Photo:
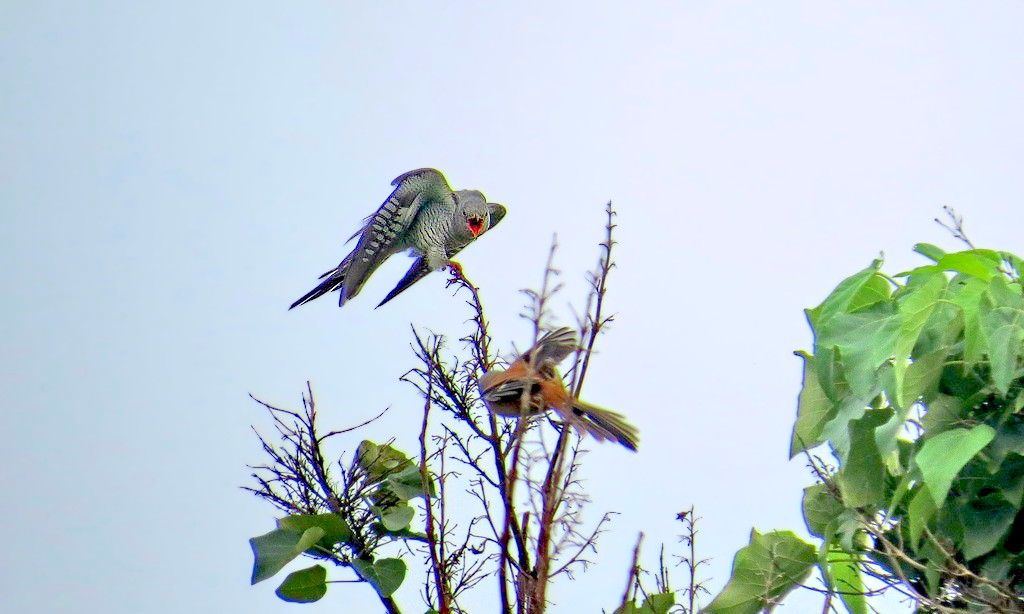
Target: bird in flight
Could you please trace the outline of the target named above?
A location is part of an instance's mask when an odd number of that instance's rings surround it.
[[[453,191],[442,174],[437,169],[423,168],[402,174],[393,181],[394,190],[377,211],[366,219],[363,226],[348,241],[358,238],[355,248],[334,268],[321,275],[322,282],[291,305],[289,310],[335,290],[339,292],[339,306],[355,296],[376,269],[393,254],[408,251],[417,258],[401,281],[377,306],[383,305],[433,271],[449,266],[461,273],[461,267],[450,259],[485,232],[501,221],[507,212],[503,205],[488,202],[481,192],[474,190]]]
[[[615,441],[636,452],[639,438],[637,429],[626,421],[622,414],[586,403],[572,396],[566,388],[556,366],[578,348],[575,334],[571,329],[564,327],[545,334],[537,343],[518,358],[504,370],[492,370],[483,374],[478,381],[481,397],[487,407],[496,414],[520,418],[552,410],[581,433],[588,433],[600,441]]]

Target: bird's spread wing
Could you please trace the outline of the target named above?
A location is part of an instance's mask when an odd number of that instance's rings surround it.
[[[454,199],[452,191],[443,175],[435,169],[418,169],[399,176],[391,183],[396,187],[378,210],[366,220],[365,225],[358,234],[358,242],[352,253],[352,261],[346,273],[345,290],[349,298],[354,295],[369,276],[394,250],[397,244],[404,240],[417,215],[423,206],[429,202],[449,203],[454,211]]]
[[[482,398],[485,402],[494,403],[501,403],[518,402],[526,391],[528,385],[532,383],[529,379],[514,379],[507,380],[484,390],[482,394]]]
[[[378,308],[390,301],[423,278],[432,271],[424,257],[418,257],[404,276],[395,287],[377,306]],[[494,203],[488,203],[490,214],[490,223],[488,227],[488,231],[500,222],[505,216],[507,211],[504,206]],[[472,241],[453,246],[447,256],[451,259]]]
[[[523,360],[533,365],[535,369],[551,368],[560,363],[568,356],[577,349],[577,343],[576,336],[573,330],[567,327],[563,327],[547,333],[529,350],[522,356]]]

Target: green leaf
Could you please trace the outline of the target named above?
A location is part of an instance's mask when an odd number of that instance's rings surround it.
[[[396,473],[413,464],[411,459],[388,444],[378,445],[368,440],[363,440],[357,448],[356,461],[359,466],[367,472],[371,482],[377,482],[382,481],[391,474]]]
[[[989,553],[998,545],[1013,523],[1018,510],[995,491],[983,496],[970,498],[960,507],[960,514],[964,530],[962,551],[967,560],[972,560]]]
[[[382,522],[373,522],[371,528],[377,536],[388,536],[394,538],[399,538],[409,540],[423,541],[424,542],[428,541],[428,537],[426,533],[413,531],[407,528],[391,531],[385,528]]]
[[[991,367],[991,376],[994,384],[1001,394],[1006,395],[1012,382],[1019,374],[1018,363],[1024,348],[1024,299],[1018,290],[1010,289],[1002,277],[996,277],[990,282],[988,300],[983,299],[980,304],[980,330],[985,339]]]
[[[905,383],[904,377],[909,369],[908,362],[921,333],[936,307],[938,299],[944,294],[948,281],[944,273],[935,273],[920,277],[914,277],[897,300],[897,306],[899,314],[899,331],[893,347],[896,390],[895,400],[902,402],[901,407],[908,407],[908,396],[911,404],[917,397],[904,392]]]
[[[419,466],[412,465],[388,476],[385,483],[395,495],[405,502],[416,497],[431,497],[435,495],[433,483],[428,479],[425,483]]]
[[[891,410],[873,410],[866,413],[863,418],[849,422],[850,446],[848,457],[837,477],[844,504],[853,508],[877,504],[883,500],[885,492],[885,471],[875,436],[875,429],[889,420],[892,415]]]
[[[406,575],[406,564],[400,559],[392,558],[378,560],[372,563],[358,559],[352,560],[352,565],[360,577],[369,583],[382,597],[387,597],[394,593],[401,585]]]
[[[986,282],[1000,274],[999,268],[1003,260],[998,253],[992,250],[979,249],[953,253],[944,255],[935,265],[944,270],[964,273],[980,279]]]
[[[277,523],[279,528],[304,531],[313,527],[320,527],[324,532],[324,536],[314,545],[314,550],[322,552],[332,550],[336,544],[348,541],[351,537],[351,531],[348,525],[338,514],[332,513],[304,515],[293,515],[279,519]]]
[[[648,595],[642,605],[637,606],[635,602],[630,602],[616,609],[613,614],[667,614],[675,603],[675,594],[670,592]]]
[[[999,469],[1007,455],[1013,453],[1024,456],[1024,416],[1015,413],[1006,420],[998,429],[995,437],[986,452],[990,460],[990,470],[994,472]]]
[[[848,610],[852,614],[867,614],[868,610],[860,564],[859,555],[847,553],[839,547],[833,546],[827,552],[826,573],[824,574],[832,590],[837,593]]]
[[[887,364],[880,369],[872,387],[866,394],[847,394],[837,405],[834,415],[825,425],[822,429],[821,438],[829,442],[838,458],[845,463],[850,451],[850,440],[849,423],[853,420],[858,420],[862,418],[873,400],[878,399],[885,386],[892,380],[890,372],[893,366]]]
[[[803,383],[798,400],[798,415],[794,428],[791,441],[790,452],[791,458],[803,451],[812,448],[822,442],[820,438],[824,424],[831,418],[833,404],[828,398],[820,385],[814,366],[814,357],[804,352],[795,352],[804,360]]]
[[[804,519],[810,534],[829,541],[838,528],[837,521],[845,509],[842,503],[833,495],[825,484],[819,483],[804,489],[803,501],[802,505]]]
[[[869,280],[874,276],[882,264],[882,260],[876,259],[865,269],[849,277],[839,284],[827,298],[819,306],[805,311],[811,326],[815,329],[826,323],[837,314],[848,310],[850,304]]]
[[[927,400],[934,397],[948,356],[947,351],[943,349],[917,358],[906,370],[906,377],[904,383],[900,405],[903,408],[908,409],[916,402],[921,399]]]
[[[888,301],[892,294],[893,287],[891,281],[880,275],[873,275],[867,279],[852,298],[847,306],[846,311],[853,312],[870,306],[882,301]]]
[[[853,394],[864,395],[873,388],[877,380],[878,369],[892,357],[900,327],[900,319],[893,302],[882,302],[853,313],[838,313],[819,328],[815,328],[816,338],[815,353],[819,354],[822,348],[839,348],[844,376]]]
[[[996,478],[999,489],[1005,499],[1019,509],[1024,501],[1024,457],[1017,453],[1010,453],[1003,460]]]
[[[254,584],[271,577],[279,571],[288,563],[318,542],[325,534],[324,530],[318,527],[312,527],[306,530],[290,529],[275,529],[269,533],[249,539],[254,555],[254,562],[251,583]]]
[[[939,394],[927,404],[927,411],[921,420],[922,424],[929,436],[933,436],[953,428],[960,424],[963,419],[961,412],[962,408],[958,398],[951,396]]]
[[[979,362],[987,350],[981,330],[980,317],[980,303],[988,288],[988,284],[977,278],[965,275],[958,275],[950,283],[947,298],[961,310],[964,322],[964,359],[969,366]]]
[[[967,463],[991,441],[996,432],[989,425],[979,425],[969,430],[960,428],[944,432],[926,440],[915,457],[915,462],[921,473],[923,483],[927,485],[936,507],[941,508],[946,498],[953,479]]]
[[[815,548],[789,531],[777,531],[761,535],[755,529],[751,534],[750,543],[738,551],[734,560],[732,575],[724,589],[704,611],[710,614],[755,614],[780,598],[804,581],[817,559]]]
[[[922,485],[918,492],[914,495],[909,504],[908,509],[909,528],[911,539],[911,548],[916,550],[924,530],[935,515],[937,508],[933,497],[929,490],[927,485]]]
[[[411,507],[407,505],[396,505],[383,510],[374,508],[384,527],[389,532],[401,531],[408,528],[415,515],[415,510]]]
[[[845,509],[837,519],[837,526],[836,535],[839,539],[839,545],[845,552],[853,552],[864,549],[869,546],[868,539],[863,522],[860,517],[859,513],[853,509]]]
[[[913,248],[914,251],[936,262],[940,261],[942,257],[947,253],[940,248],[934,245],[926,243],[918,243]]]
[[[645,599],[640,611],[646,614],[667,614],[675,603],[675,595],[671,592],[667,592],[650,595]]]
[[[285,580],[275,591],[279,598],[285,601],[297,603],[309,603],[317,601],[325,595],[327,590],[326,579],[326,569],[320,565],[316,565],[289,574]]]

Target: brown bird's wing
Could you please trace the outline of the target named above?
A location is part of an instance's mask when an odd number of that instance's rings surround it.
[[[531,348],[522,356],[523,360],[531,365],[536,369],[549,369],[554,367],[577,349],[577,339],[574,331],[567,327],[562,327],[555,330],[548,332]]]

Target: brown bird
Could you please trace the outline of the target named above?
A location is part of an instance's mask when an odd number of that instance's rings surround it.
[[[494,370],[484,373],[478,381],[481,397],[487,407],[496,414],[513,417],[533,415],[552,409],[565,421],[573,425],[581,434],[588,433],[600,441],[616,441],[632,451],[637,451],[638,433],[636,428],[625,421],[625,417],[621,414],[589,404],[571,396],[557,370],[557,365],[577,349],[577,338],[571,329],[564,327],[547,333],[533,346],[504,370]]]

